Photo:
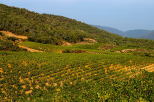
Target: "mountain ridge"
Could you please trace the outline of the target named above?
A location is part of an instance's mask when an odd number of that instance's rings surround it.
[[[154,39],[153,31],[154,32],[153,30],[139,29],[128,30],[124,31],[111,27],[104,26],[94,25],[96,27],[100,29],[106,30],[107,31],[111,33],[117,34],[125,37],[136,38],[141,38],[150,39]]]

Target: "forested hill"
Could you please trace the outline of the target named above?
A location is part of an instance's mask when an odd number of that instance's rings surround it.
[[[0,4],[0,30],[9,31],[15,33],[15,34],[26,35],[29,37],[29,40],[43,43],[62,44],[63,41],[73,42],[74,43],[78,42],[83,41],[84,38],[93,38],[97,40],[97,41],[106,42],[115,42],[120,40],[118,39],[122,39],[122,37],[107,32],[103,30],[98,29],[87,24],[71,19],[61,16],[51,15],[45,14],[41,14],[29,11],[28,10],[14,7],[7,6],[2,4]]]

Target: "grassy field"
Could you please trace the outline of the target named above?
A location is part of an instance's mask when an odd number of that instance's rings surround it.
[[[0,80],[1,84],[0,86],[1,88],[0,99],[7,101],[33,101],[38,102],[47,101],[79,101],[77,102],[86,101],[116,101],[125,100],[129,101],[134,100],[145,100],[150,101],[153,97],[153,92],[150,91],[153,86],[153,80],[152,78],[153,74],[145,73],[133,74],[139,71],[137,69],[153,63],[154,63],[154,58],[150,57],[126,54],[122,54],[110,52],[100,54],[78,53],[79,54],[73,53],[58,53],[52,52],[34,53],[22,51],[18,52],[0,51],[0,72],[1,76]],[[122,89],[125,87],[125,83],[128,88],[130,92],[127,93],[128,95],[125,96],[126,93],[121,93]],[[147,87],[144,89],[151,92],[149,97],[144,95],[147,93],[141,92],[142,87]],[[130,78],[135,78],[138,76],[146,77],[142,79],[135,79],[131,80]],[[145,82],[147,86],[142,86]],[[132,92],[131,92],[129,88],[132,88]],[[47,45],[52,46],[53,45]]]
[[[80,44],[76,44],[69,46],[58,46],[50,44],[45,44],[33,42],[27,41],[23,42],[19,45],[21,45],[25,46],[39,50],[41,50],[45,52],[51,52],[60,53],[65,50],[80,50],[92,52],[90,51],[94,52],[92,51],[97,52],[103,52],[100,50],[98,50],[99,46],[101,46],[101,43],[89,44],[82,44],[84,45]]]

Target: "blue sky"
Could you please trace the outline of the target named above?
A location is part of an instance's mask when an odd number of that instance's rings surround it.
[[[18,7],[25,8],[41,13],[47,13],[64,16],[82,21],[89,24],[108,26],[117,28],[121,30],[138,29],[147,29],[154,30],[154,0],[0,0],[0,3]]]

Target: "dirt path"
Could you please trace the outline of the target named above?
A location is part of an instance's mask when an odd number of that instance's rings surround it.
[[[24,46],[19,45],[20,48],[25,49],[30,52],[44,52],[39,50],[34,49]]]
[[[7,31],[0,31],[1,32],[7,36],[12,37],[19,38],[17,39],[27,40],[29,38],[27,36],[17,35]]]
[[[29,38],[27,36],[17,35],[7,31],[0,31],[1,32],[4,34],[6,35],[4,36],[19,38],[17,39],[26,40]],[[34,49],[24,46],[19,45],[19,47],[26,50],[30,52],[44,52],[39,50]]]

